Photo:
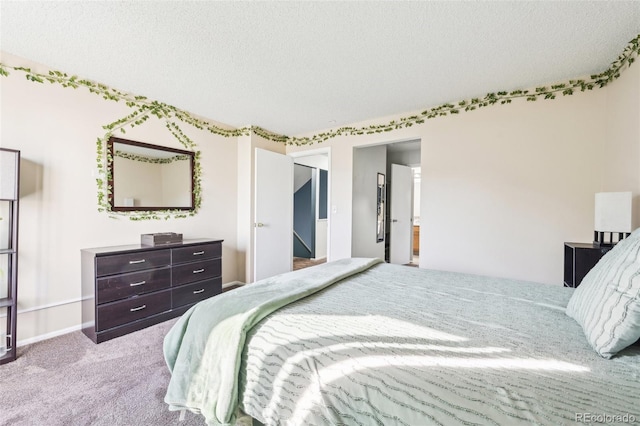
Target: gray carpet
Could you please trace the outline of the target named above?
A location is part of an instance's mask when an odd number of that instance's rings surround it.
[[[187,426],[204,424],[204,417],[188,412],[180,423],[178,412],[170,412],[163,401],[170,375],[163,358],[162,343],[164,336],[176,319],[131,334],[96,345],[79,331],[44,341],[18,348],[18,359],[14,362],[0,366],[0,425],[109,425],[172,425]]]

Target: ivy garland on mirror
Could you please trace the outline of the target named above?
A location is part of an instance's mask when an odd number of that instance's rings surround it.
[[[166,104],[119,91],[110,87],[58,71],[50,71],[46,74],[37,73],[26,67],[15,67],[0,63],[0,76],[8,76],[10,70],[23,72],[28,80],[39,83],[47,82],[75,89],[83,87],[107,100],[118,102],[123,101],[133,110],[130,114],[103,127],[107,133],[97,140],[97,166],[99,175],[96,181],[98,188],[98,210],[113,214],[107,202],[107,195],[112,189],[107,186],[108,178],[105,165],[106,157],[104,148],[108,139],[116,132],[126,133],[126,128],[139,126],[152,117],[163,120],[167,129],[186,149],[195,151],[194,178],[194,190],[195,200],[194,211],[187,213],[169,210],[156,212],[127,212],[126,214],[133,220],[178,218],[190,216],[196,213],[201,203],[201,185],[200,152],[195,149],[196,145],[182,130],[179,123],[185,123],[198,129],[229,138],[249,135],[253,133],[269,141],[299,146],[320,143],[339,136],[367,135],[392,131],[422,124],[428,119],[471,111],[496,104],[508,104],[517,99],[525,99],[531,101],[555,99],[559,95],[565,96],[572,95],[577,91],[584,91],[604,87],[619,77],[622,71],[633,64],[640,51],[640,33],[626,47],[608,69],[587,79],[573,79],[566,82],[527,90],[502,91],[489,93],[482,98],[474,98],[453,103],[447,103],[425,110],[418,114],[400,118],[383,124],[360,127],[341,127],[307,137],[292,137],[271,132],[258,126],[253,126],[236,129],[226,129],[196,117],[188,112]]]
[[[175,155],[171,157],[163,158],[153,158],[141,155],[133,154],[121,151],[115,151],[114,156],[116,157],[140,162],[158,164],[167,164],[171,163],[175,161],[186,160],[190,160],[191,155]]]

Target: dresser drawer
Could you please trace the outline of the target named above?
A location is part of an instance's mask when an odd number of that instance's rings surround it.
[[[162,250],[157,250],[143,251],[136,253],[132,253],[117,255],[96,257],[96,276],[102,276],[137,271],[170,265],[171,254],[169,248]]]
[[[221,293],[222,285],[222,278],[218,277],[210,280],[201,281],[181,286],[173,289],[172,292],[172,308],[176,308],[182,306],[198,302]]]
[[[221,259],[215,259],[198,262],[195,262],[173,266],[173,279],[172,284],[174,287],[192,282],[199,281],[221,276]]]
[[[97,311],[96,331],[100,331],[108,329],[141,319],[149,316],[167,311],[171,309],[171,290],[165,290],[156,293],[152,293],[98,306]]]
[[[201,260],[208,259],[220,258],[222,254],[222,250],[221,243],[215,243],[211,244],[205,244],[188,247],[172,249],[172,264],[176,264]]]
[[[101,304],[129,297],[136,295],[169,288],[171,284],[171,268],[167,266],[162,268],[146,270],[139,272],[108,276],[97,279],[97,299],[96,303]]]

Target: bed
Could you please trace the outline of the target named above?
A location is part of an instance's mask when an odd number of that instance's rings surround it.
[[[640,420],[640,345],[631,345],[608,360],[592,349],[580,324],[564,312],[575,290],[557,286],[392,265],[373,259],[345,259],[263,280],[200,303],[181,318],[165,339],[164,353],[173,376],[165,400],[172,410],[189,410],[203,414],[208,424],[233,424],[238,409],[266,425],[481,425],[627,423]]]

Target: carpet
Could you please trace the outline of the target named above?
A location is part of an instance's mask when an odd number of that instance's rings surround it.
[[[173,319],[133,333],[96,345],[79,331],[18,348],[18,359],[14,362],[0,366],[0,425],[20,426],[43,425],[53,426],[62,425],[102,425],[106,426],[169,425],[187,426],[204,424],[204,417],[186,411],[184,420],[179,423],[179,412],[170,412],[163,400],[170,377],[162,352],[162,343],[164,336],[177,319]],[[239,420],[238,424],[251,425],[251,419],[246,417]]]

